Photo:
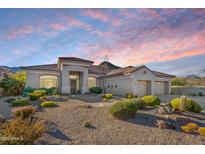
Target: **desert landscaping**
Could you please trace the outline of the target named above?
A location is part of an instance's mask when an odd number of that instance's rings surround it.
[[[182,130],[181,127],[189,123],[193,123],[200,127],[204,127],[205,123],[204,112],[199,113],[187,112],[173,112],[166,104],[169,99],[178,97],[163,96],[159,97],[162,101],[160,106],[148,106],[138,109],[135,115],[129,118],[117,118],[112,116],[110,109],[117,101],[124,100],[132,100],[117,96],[114,96],[110,99],[103,101],[102,95],[89,94],[85,95],[80,95],[60,96],[62,95],[48,96],[43,98],[47,101],[54,101],[56,106],[50,107],[41,107],[42,100],[29,101],[29,106],[35,107],[36,109],[34,116],[36,118],[44,124],[44,130],[42,133],[32,144],[108,144],[106,145],[115,144],[181,144],[205,144],[205,137],[195,131],[187,133]],[[16,108],[23,108],[21,107],[13,107],[8,103],[4,101],[9,99],[6,97],[1,99],[1,108],[0,113],[8,118],[14,118],[13,110]],[[161,108],[168,108],[164,110]]]

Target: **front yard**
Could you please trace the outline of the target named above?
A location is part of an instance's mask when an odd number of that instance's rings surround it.
[[[180,126],[192,122],[197,124],[201,127],[205,127],[205,117],[203,112],[199,114],[195,113],[186,112],[178,114],[179,113],[165,114],[158,114],[158,108],[149,108],[139,109],[134,117],[126,120],[120,120],[113,118],[111,114],[109,113],[109,109],[113,102],[102,102],[100,98],[93,95],[85,96],[74,95],[63,101],[57,103],[58,107],[46,108],[40,108],[37,110],[36,117],[43,120],[47,126],[46,131],[40,138],[35,141],[35,144],[205,144],[205,137],[193,133],[184,133],[180,130]],[[162,129],[158,128],[155,124],[157,120],[162,120],[173,123],[176,128],[174,129]],[[33,101],[31,105],[38,106],[38,101]],[[10,111],[8,104],[3,107],[7,107],[6,111]],[[2,97],[0,104],[5,103],[1,101],[4,99]],[[114,99],[122,99],[117,97]]]

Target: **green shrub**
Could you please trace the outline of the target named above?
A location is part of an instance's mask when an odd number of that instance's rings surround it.
[[[58,95],[59,93],[59,89],[54,87],[51,88],[47,89],[46,90],[46,95]]]
[[[146,107],[145,106],[145,102],[138,98],[131,98],[133,99],[129,99],[129,101],[133,101],[133,103],[136,103],[139,109],[142,108]]]
[[[140,99],[142,101],[145,103],[145,106],[151,106],[160,105],[161,101],[157,96],[151,95],[147,95],[149,96],[145,96]]]
[[[94,94],[98,94],[102,93],[102,88],[98,87],[93,87],[89,89],[90,92]]]
[[[18,106],[24,106],[29,105],[28,101],[23,99],[18,99],[11,103],[11,104],[13,107]]]
[[[41,93],[36,93],[34,92],[29,94],[29,99],[32,101],[38,100],[42,95]]]
[[[127,93],[125,96],[125,98],[130,99],[134,97],[132,93]]]
[[[172,79],[171,84],[173,86],[186,86],[187,84],[187,79],[185,78],[179,78],[175,77],[177,78]]]
[[[53,107],[57,106],[55,102],[51,101],[45,101],[41,103],[40,106],[43,107]]]
[[[0,134],[0,138],[5,138],[5,140],[0,140],[0,144],[11,145],[17,145],[34,144],[34,141],[40,137],[42,137],[41,136],[45,130],[45,126],[42,121],[33,120],[32,122],[30,119],[15,118],[3,124],[2,127]]]
[[[46,90],[34,90],[33,94],[34,93],[41,95],[39,96],[42,97],[40,96],[45,96],[46,94]]]
[[[59,94],[59,89],[54,87],[50,88],[46,89],[48,88],[33,89],[35,88],[26,87],[28,88],[25,88],[22,94],[25,98],[26,97],[30,95],[29,94],[34,92],[37,93],[41,93],[42,96],[47,95],[55,95]]]
[[[29,94],[34,92],[35,89],[28,87],[24,89],[22,93],[22,96],[25,97],[29,96]]]
[[[202,92],[198,92],[198,96],[203,96],[203,93]]]
[[[21,94],[24,88],[25,84],[25,82],[20,81],[11,77],[7,77],[9,78],[4,78],[1,80],[0,81],[0,88],[2,88],[3,94],[3,96],[15,96]]]
[[[184,97],[186,98],[176,98],[170,101],[170,103],[171,107],[175,110],[182,111],[188,111],[198,113],[202,111],[202,109],[200,105],[191,99]]]
[[[118,119],[125,119],[133,117],[136,113],[138,108],[138,106],[134,101],[130,100],[121,100],[123,101],[119,101],[115,103],[115,104],[110,107],[109,111],[112,115],[114,117]]]
[[[17,117],[24,119],[30,117],[32,117],[36,111],[36,108],[32,106],[27,106],[23,107],[19,107],[15,109],[14,110],[13,112],[16,118]]]
[[[105,94],[104,93],[103,98],[110,99],[113,97],[113,94],[111,94],[107,93],[109,94]]]
[[[17,99],[15,98],[9,98],[5,100],[4,101],[4,102],[11,103],[15,101]]]

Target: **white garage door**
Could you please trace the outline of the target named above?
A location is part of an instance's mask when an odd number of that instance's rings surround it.
[[[143,96],[147,95],[148,91],[147,87],[148,89],[148,82],[146,81],[138,81],[137,87],[138,89],[138,96]]]
[[[155,95],[161,95],[165,94],[165,82],[156,81],[155,84],[154,91]]]

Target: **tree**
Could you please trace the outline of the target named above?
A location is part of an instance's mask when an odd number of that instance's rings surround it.
[[[21,94],[25,86],[26,74],[25,72],[19,72],[15,73],[13,76],[6,78],[2,79],[0,82],[0,86],[3,90],[3,95],[7,95],[5,96],[12,95],[17,95]]]
[[[172,86],[186,86],[187,84],[187,82],[185,78],[174,78],[171,83]]]
[[[26,72],[24,71],[18,71],[20,72],[16,72],[13,76],[11,76],[12,79],[25,83],[26,81]]]

